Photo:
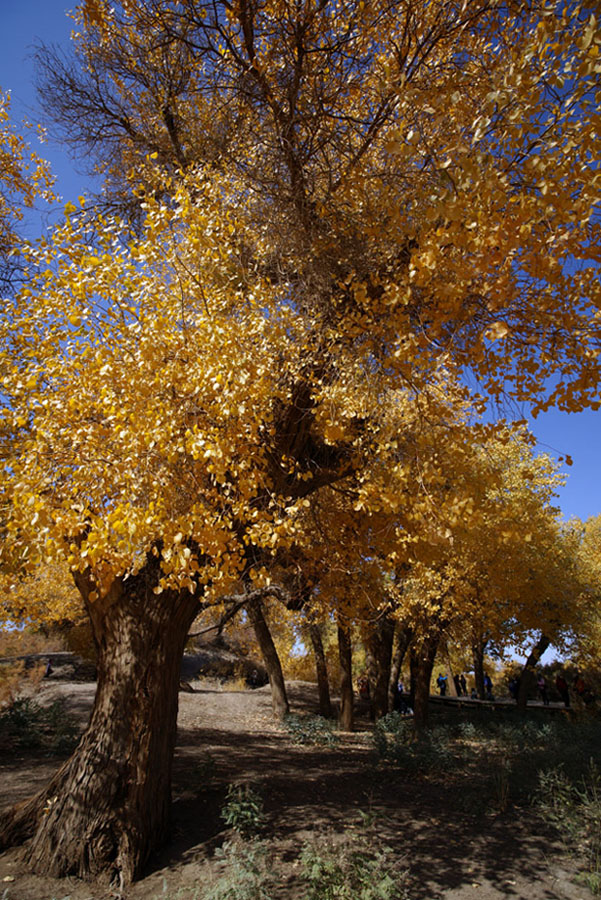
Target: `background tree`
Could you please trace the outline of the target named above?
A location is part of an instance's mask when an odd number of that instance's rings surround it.
[[[19,233],[19,226],[23,219],[24,209],[33,207],[37,197],[48,201],[55,199],[52,190],[53,180],[48,165],[38,154],[31,150],[25,140],[14,127],[10,118],[10,95],[0,89],[0,290],[7,290],[15,272],[22,239]]]

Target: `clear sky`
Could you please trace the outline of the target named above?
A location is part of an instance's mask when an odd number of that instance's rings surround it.
[[[31,54],[35,41],[68,45],[72,24],[65,13],[75,5],[61,0],[0,0],[0,87],[11,90],[13,113],[16,120],[26,117],[35,123],[37,119],[37,106],[33,84],[34,71]],[[565,469],[569,481],[561,491],[558,502],[566,518],[577,516],[584,518],[601,512],[601,412],[588,411],[580,414],[567,414],[554,411],[539,416],[531,425],[541,450],[557,457],[569,454],[573,460],[573,466]],[[58,190],[65,202],[86,191],[86,180],[66,153],[56,146],[47,143],[41,150],[42,155],[49,159],[57,179]]]

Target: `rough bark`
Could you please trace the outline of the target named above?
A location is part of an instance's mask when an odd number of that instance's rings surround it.
[[[314,623],[309,626],[309,634],[314,654],[319,697],[319,707],[320,715],[330,719],[332,712],[327,665],[320,628]]]
[[[150,854],[167,838],[171,800],[171,768],[176,735],[180,665],[186,636],[198,609],[198,600],[187,592],[152,593],[158,578],[158,562],[150,560],[140,573],[126,581],[116,580],[103,600],[87,603],[98,653],[98,687],[89,724],[72,757],[60,768],[46,789],[0,816],[0,846],[5,847],[32,838],[26,853],[26,864],[34,871],[54,877],[74,875],[84,878],[107,876],[125,885],[137,877]],[[82,588],[85,603],[87,594],[84,576],[79,576]]]
[[[392,656],[388,692],[388,711],[393,712],[398,682],[402,664],[412,638],[412,630],[408,628],[397,627],[395,637],[395,642]]]
[[[367,654],[367,667],[370,690],[370,705],[372,718],[376,720],[387,714],[388,708],[388,694],[394,633],[394,621],[384,616],[370,631],[365,638],[365,643]]]
[[[270,683],[273,713],[276,718],[283,719],[289,712],[289,706],[283,673],[278,653],[262,609],[261,601],[257,599],[249,603],[246,608],[260,648]]]
[[[340,705],[339,724],[342,731],[352,731],[354,726],[353,705],[352,668],[352,649],[349,630],[346,626],[338,625],[338,642],[341,677],[340,684]]]
[[[417,730],[422,730],[427,726],[428,720],[430,689],[430,683],[439,640],[439,634],[425,639],[412,651],[412,682],[414,723]]]
[[[551,642],[550,638],[543,633],[532,650],[525,664],[520,676],[520,685],[518,694],[517,707],[521,710],[525,710],[530,692],[533,690],[535,681],[535,669],[539,662],[542,656],[549,646]]]

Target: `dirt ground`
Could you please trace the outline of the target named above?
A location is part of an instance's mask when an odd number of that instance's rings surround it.
[[[578,864],[564,853],[527,809],[510,808],[496,813],[485,796],[464,790],[451,776],[440,779],[375,768],[367,719],[359,719],[356,733],[343,735],[335,749],[297,746],[271,716],[269,689],[227,691],[215,681],[195,682],[195,693],[180,693],[179,733],[174,768],[174,805],[171,843],[152,861],[144,878],[126,892],[125,900],[203,900],[205,889],[221,870],[214,851],[231,835],[219,816],[228,783],[250,783],[263,796],[267,818],[265,830],[278,867],[286,873],[276,891],[277,900],[304,900],[294,868],[301,846],[318,831],[354,834],[367,814],[376,822],[377,833],[409,870],[406,891],[411,900],[588,900],[593,895],[576,881]],[[27,874],[20,861],[18,849],[0,855],[0,900],[108,900],[116,895],[108,887],[72,879],[56,880]],[[0,805],[8,805],[27,797],[45,784],[62,760],[27,755],[0,759]],[[63,696],[68,710],[84,725],[93,701],[94,684],[44,683],[40,694],[45,703]],[[293,712],[316,712],[316,686],[295,681],[288,688]],[[206,777],[209,755],[215,762],[207,790]]]

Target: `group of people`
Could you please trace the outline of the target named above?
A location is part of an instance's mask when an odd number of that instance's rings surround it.
[[[457,697],[468,697],[468,691],[466,678],[464,673],[453,675],[453,681],[455,688]],[[448,676],[441,671],[436,679],[436,683],[441,697],[445,697],[447,694]],[[494,700],[492,679],[485,673],[483,682],[484,692],[484,698],[487,700]],[[473,686],[470,695],[471,699],[477,699],[479,695],[475,686]]]
[[[588,706],[595,698],[592,690],[577,671],[572,684],[574,693]],[[555,687],[566,708],[570,707],[570,689],[567,681],[563,674],[559,672],[555,679]],[[539,695],[544,705],[548,706],[550,702],[547,681],[543,673],[539,671],[536,682]],[[457,697],[468,697],[468,688],[465,673],[452,675]],[[402,682],[398,682],[395,700],[395,709],[405,713],[409,708],[403,696],[404,691]],[[512,676],[508,683],[510,695],[517,703],[519,695],[521,681],[518,676]],[[441,697],[445,697],[447,692],[449,676],[441,671],[435,681]],[[492,678],[486,673],[483,680],[484,699],[494,701]],[[358,680],[358,687],[360,696],[369,700],[369,682],[367,676],[363,675]],[[478,699],[478,691],[474,685],[469,696],[473,699]]]
[[[581,674],[577,671],[574,677],[572,686],[575,694],[588,706],[594,699],[593,693],[589,686],[583,679]],[[570,708],[570,689],[567,681],[564,675],[560,671],[555,678],[555,688],[566,708]],[[536,682],[539,696],[545,706],[549,706],[550,702],[547,680],[541,670],[537,676]],[[520,689],[520,678],[515,676],[510,679],[508,686],[511,696],[517,703]]]

